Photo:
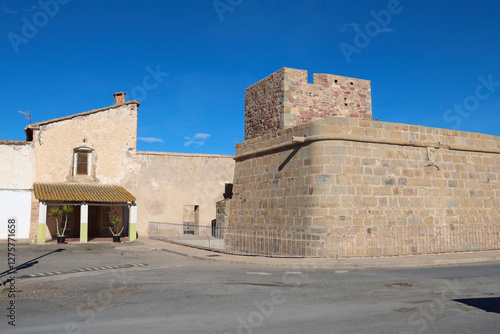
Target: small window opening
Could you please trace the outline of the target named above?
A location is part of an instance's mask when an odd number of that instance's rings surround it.
[[[87,152],[77,152],[77,175],[88,175],[88,159],[89,153]]]
[[[76,175],[90,175],[90,172],[91,168],[90,168],[92,157],[92,150],[87,148],[79,148],[81,149],[77,149],[74,151],[73,168],[73,174]]]

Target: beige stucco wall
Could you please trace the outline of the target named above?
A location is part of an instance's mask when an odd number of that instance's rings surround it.
[[[0,156],[2,160],[0,167],[0,189],[31,189],[35,176],[35,156],[33,148],[30,143],[20,144],[11,144],[7,141],[5,145],[0,143]]]
[[[183,219],[183,209],[185,205],[199,205],[199,222],[206,225],[216,218],[216,202],[222,200],[226,183],[232,183],[234,171],[234,161],[232,156],[151,152],[142,152],[138,151],[134,159],[133,167],[121,183],[124,187],[137,197],[138,213],[138,219],[137,230],[140,237],[148,234],[148,223],[152,221],[181,223]]]
[[[68,181],[97,182],[103,184],[119,184],[124,178],[127,172],[127,166],[131,161],[131,157],[136,148],[137,128],[137,104],[132,102],[120,105],[101,111],[47,124],[41,124],[39,130],[34,130],[33,137],[36,159],[36,182],[63,182]],[[73,177],[73,153],[75,148],[86,147],[92,149],[92,178],[86,177]]]

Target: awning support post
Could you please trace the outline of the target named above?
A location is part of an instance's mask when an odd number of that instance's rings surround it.
[[[46,222],[47,214],[47,206],[44,202],[40,202],[39,208],[39,212],[38,235],[38,244],[42,244],[45,243]]]
[[[88,204],[86,203],[82,203],[81,207],[80,220],[80,243],[84,243],[88,242]]]
[[[137,207],[136,203],[132,203],[129,208],[129,239],[130,241],[134,241],[136,240],[136,236],[137,216]]]

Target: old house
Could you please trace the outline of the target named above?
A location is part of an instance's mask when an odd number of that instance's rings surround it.
[[[0,204],[1,208],[0,239],[7,239],[7,219],[15,217],[17,224],[16,238],[41,243],[56,237],[55,219],[48,214],[52,207],[70,203],[74,208],[69,218],[67,235],[83,242],[93,238],[110,236],[110,221],[115,217],[121,218],[125,234],[131,240],[148,234],[148,221],[189,222],[208,225],[216,216],[215,203],[222,199],[226,183],[233,182],[234,162],[230,156],[152,152],[137,151],[137,126],[139,102],[125,100],[125,92],[115,93],[115,105],[33,124],[26,127],[26,141],[0,141],[0,155],[2,159],[0,166]]]

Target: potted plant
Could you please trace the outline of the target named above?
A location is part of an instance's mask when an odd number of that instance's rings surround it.
[[[60,245],[65,244],[65,237],[66,239],[65,233],[67,226],[68,219],[69,215],[73,212],[73,207],[70,205],[64,205],[61,207],[59,207],[51,210],[50,214],[55,217],[56,217],[57,235],[57,243]],[[61,234],[59,231],[59,226],[57,218],[57,216],[54,216],[57,212],[57,211],[61,214],[62,212],[64,219],[64,226]]]
[[[58,218],[57,218],[62,212],[59,206],[54,208],[51,208],[49,212],[49,216],[54,217],[56,221],[57,237],[57,244],[59,244],[60,245],[65,243],[65,237],[60,235],[59,230],[59,225]]]
[[[116,217],[112,219],[111,224],[115,227],[116,231],[116,233],[110,226],[109,228],[113,236],[113,242],[116,243],[120,243],[120,236],[124,228],[124,225],[118,233],[118,225],[121,224],[121,219],[117,217]]]

